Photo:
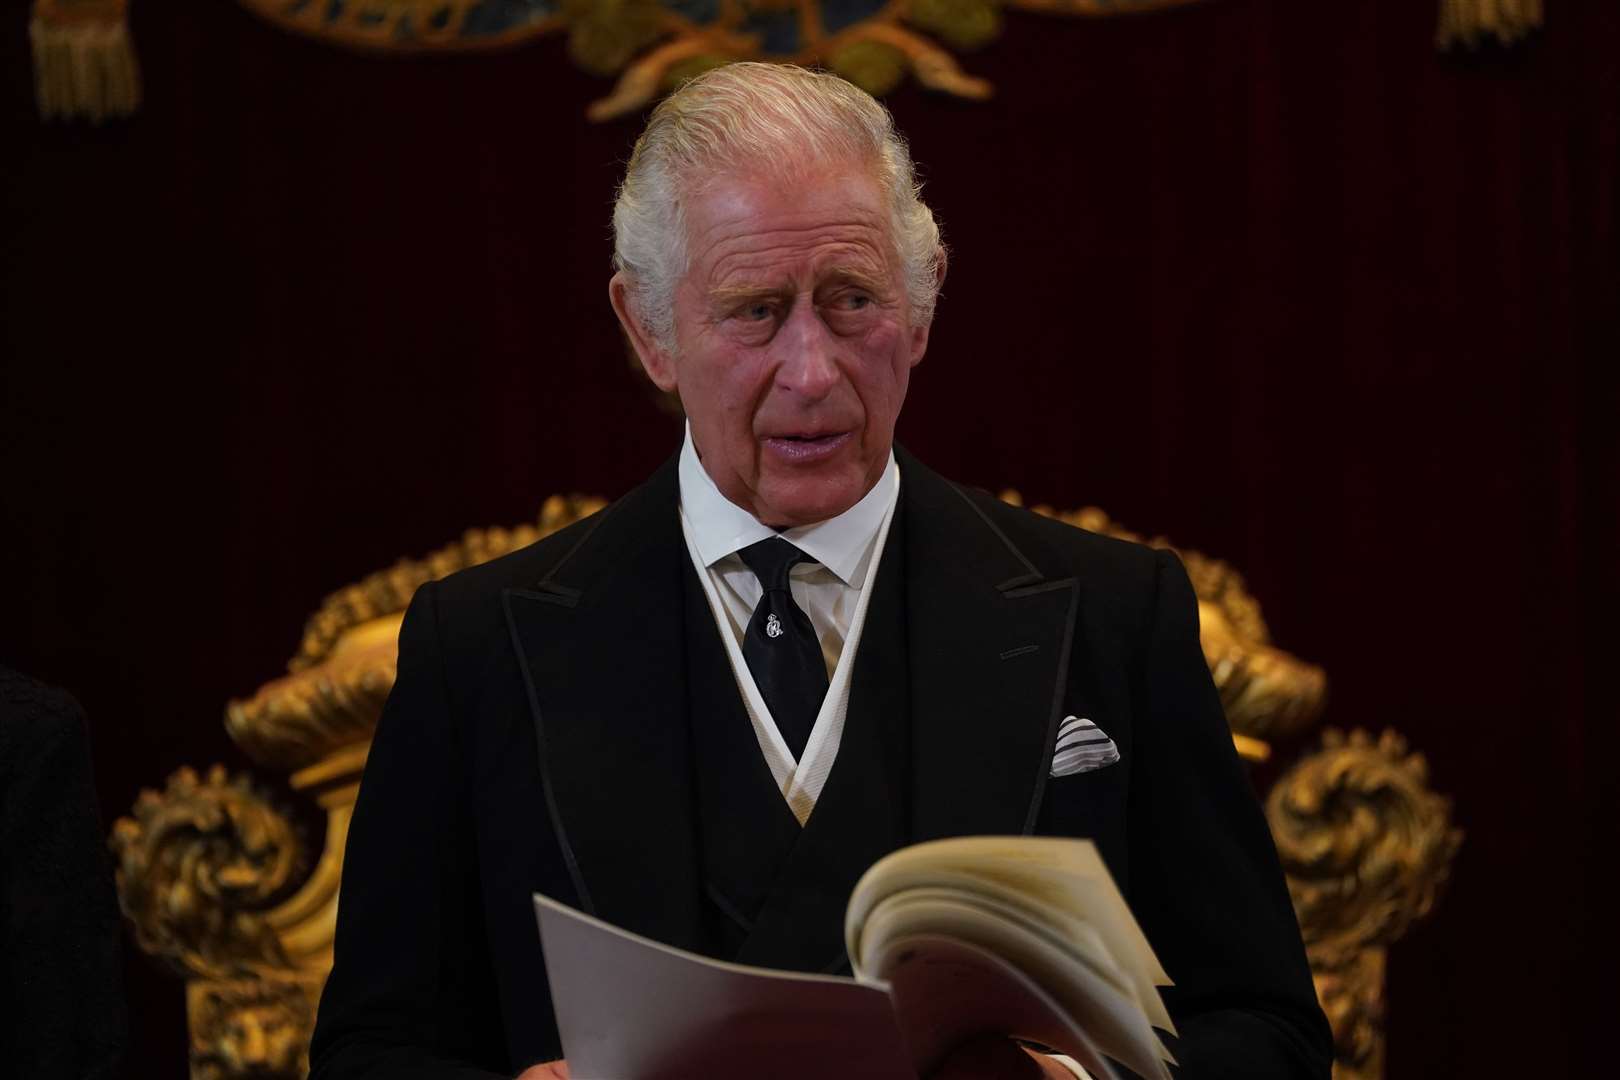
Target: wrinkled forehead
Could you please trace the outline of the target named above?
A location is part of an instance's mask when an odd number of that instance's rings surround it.
[[[879,248],[884,262],[896,262],[899,254],[892,227],[892,213],[877,161],[796,153],[768,160],[745,160],[691,174],[679,186],[677,207],[683,252],[683,275],[716,254],[716,248],[770,247],[778,240],[786,244],[808,241],[822,234]]]

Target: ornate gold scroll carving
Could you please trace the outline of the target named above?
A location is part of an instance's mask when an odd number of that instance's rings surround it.
[[[303,846],[292,824],[246,776],[231,778],[216,764],[203,779],[187,767],[172,775],[164,792],[143,791],[134,808],[134,818],[119,819],[111,840],[122,907],[133,923],[140,947],[184,972],[223,976],[245,971],[285,970],[289,965],[279,940],[259,912],[293,880],[294,873],[304,868]]]
[[[203,777],[181,768],[162,793],[147,791],[112,833],[120,898],[141,947],[186,977],[193,1080],[293,1079],[305,1075],[315,1004],[330,964],[340,873],[350,814],[372,732],[395,676],[397,626],[419,585],[522,547],[601,508],[602,500],[576,496],[547,499],[536,522],[511,529],[476,530],[422,559],[404,560],[328,597],[308,622],[288,674],[226,708],[226,730],[255,761],[286,773],[291,790],[314,801],[326,814],[325,846],[312,860],[298,828],[263,789],[216,766]],[[1277,783],[1265,802],[1309,951],[1319,995],[1334,1027],[1340,1080],[1379,1080],[1383,1058],[1383,974],[1387,947],[1433,907],[1460,839],[1447,801],[1428,790],[1424,761],[1391,732],[1379,740],[1330,732]],[[1176,549],[1186,566],[1200,605],[1203,648],[1241,752],[1255,760],[1315,722],[1325,702],[1323,670],[1278,649],[1242,576],[1227,563],[1188,549]],[[1104,534],[1141,541],[1096,508],[1063,513],[1037,506],[1036,511]],[[1170,549],[1162,536],[1145,542]]]
[[[1338,1080],[1375,1080],[1383,1075],[1383,975],[1387,948],[1435,906],[1463,836],[1453,825],[1450,802],[1429,789],[1426,761],[1392,730],[1375,740],[1362,730],[1345,735],[1331,729],[1324,733],[1321,748],[1306,756],[1276,783],[1266,801],[1266,809],[1302,928],[1321,1000],[1335,1032]]]
[[[174,773],[163,792],[142,791],[131,815],[116,822],[111,839],[120,901],[140,947],[186,977],[192,1080],[291,1080],[305,1075],[315,1004],[329,968],[339,883],[348,824],[371,735],[395,677],[398,625],[411,596],[421,584],[519,548],[601,508],[602,499],[553,497],[533,524],[469,531],[459,541],[417,560],[404,560],[330,596],[310,620],[288,675],[263,686],[252,698],[227,705],[225,727],[241,748],[260,763],[287,773],[291,790],[312,799],[326,814],[324,847],[314,859],[294,822],[261,787],[216,765],[202,777],[187,767]]]
[[[250,1076],[254,1080],[300,1080],[308,1074],[308,1049],[318,988],[299,982],[266,978],[198,981],[188,987],[188,1009],[193,1080],[236,1080]]]
[[[307,1048],[322,969],[313,970],[279,933],[272,906],[308,869],[306,846],[296,827],[265,793],[244,776],[232,778],[217,764],[202,778],[186,767],[172,775],[164,792],[143,791],[132,816],[118,820],[111,839],[120,901],[140,946],[186,977],[192,1075],[197,1080],[292,1080],[307,1074]],[[335,901],[336,869],[323,866],[331,896]]]

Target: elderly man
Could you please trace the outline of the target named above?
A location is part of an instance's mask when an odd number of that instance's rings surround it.
[[[912,370],[924,357],[945,260],[937,229],[887,111],[847,82],[797,68],[739,64],[698,77],[657,107],[631,158],[614,213],[617,267],[610,301],[650,378],[681,398],[689,421],[683,447],[643,485],[598,515],[505,558],[421,588],[404,619],[397,684],[379,725],[350,831],[334,960],[311,1053],[315,1078],[566,1076],[529,896],[538,890],[640,934],[724,959],[814,972],[843,969],[842,911],[857,876],[881,855],[911,842],[952,835],[1032,832],[1093,838],[1176,985],[1168,994],[1183,1077],[1327,1077],[1330,1046],[1268,832],[1237,761],[1199,648],[1195,596],[1174,556],[1090,535],[950,484],[892,444]],[[963,1047],[939,1076],[1069,1076],[1062,1065],[995,1038]]]

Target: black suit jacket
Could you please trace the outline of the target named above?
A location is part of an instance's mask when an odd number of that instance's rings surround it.
[[[675,461],[605,511],[518,552],[420,589],[403,621],[397,682],[379,723],[349,832],[334,956],[311,1051],[313,1080],[367,1077],[488,1079],[561,1055],[529,894],[538,890],[636,932],[683,947],[699,947],[704,908],[687,702],[681,592],[690,561],[679,528]],[[1195,595],[1175,556],[1093,535],[953,485],[899,450],[908,672],[911,718],[910,839],[1031,832],[1094,838],[1176,987],[1167,993],[1185,1077],[1261,1079],[1329,1076],[1331,1047],[1269,833],[1235,752],[1199,646]],[[1048,779],[1057,726],[1069,714],[1089,717],[1116,741],[1122,760],[1095,772]]]
[[[79,703],[67,693],[0,666],[0,1074],[39,1080],[107,1080],[122,1075],[121,1061],[128,1038],[120,949],[121,926],[113,874],[96,802],[88,724]]]

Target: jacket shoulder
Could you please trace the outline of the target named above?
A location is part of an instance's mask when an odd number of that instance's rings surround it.
[[[957,485],[977,509],[1049,579],[1072,577],[1079,582],[1090,602],[1100,606],[1110,623],[1120,629],[1145,631],[1152,623],[1164,562],[1176,559],[1173,553],[1137,542],[1096,533],[1006,502],[985,491]]]
[[[1099,577],[1122,585],[1139,578],[1151,580],[1160,553],[1147,545],[1093,532],[1054,518],[1006,502],[983,490],[957,485],[973,504],[1012,541],[1024,548],[1032,560],[1050,574],[1056,568],[1043,565],[1035,552],[1049,555],[1084,579]]]
[[[84,712],[75,698],[65,690],[44,683],[4,666],[0,666],[0,779],[13,774],[26,763],[37,762],[64,749],[88,759],[87,737]]]
[[[441,602],[451,602],[482,597],[496,597],[507,589],[533,587],[544,579],[589,536],[616,504],[610,505],[526,546],[485,562],[459,570],[439,580],[437,584]]]
[[[503,597],[506,592],[536,587],[592,533],[610,506],[517,550],[424,584],[410,602],[411,611],[431,611],[431,616],[408,615],[409,618],[431,617],[433,636],[439,641],[452,668],[467,662],[480,666],[499,651],[491,647],[508,635]]]
[[[672,456],[645,481],[598,511],[527,546],[481,564],[451,574],[436,583],[440,604],[479,603],[494,599],[498,608],[500,596],[505,590],[534,588],[558,574],[573,554],[586,548],[599,526],[613,519],[618,528],[604,531],[601,536],[635,534],[637,526],[667,509],[673,516],[677,502],[677,456]]]

